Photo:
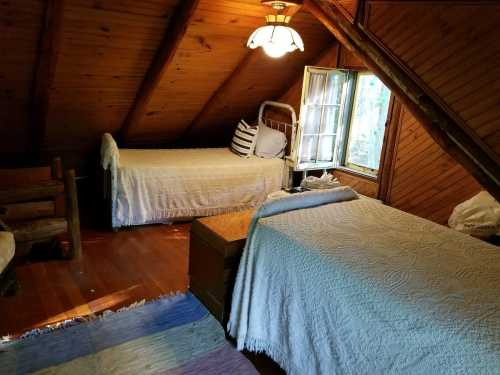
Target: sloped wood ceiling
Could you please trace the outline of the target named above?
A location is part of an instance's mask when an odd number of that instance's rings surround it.
[[[116,132],[121,126],[145,74],[154,56],[168,24],[176,9],[177,0],[129,1],[115,0],[65,0],[63,18],[62,39],[56,73],[50,98],[50,106],[44,148],[56,152],[62,150],[84,150],[96,145],[104,131]]]
[[[0,2],[0,134],[0,154],[20,153],[25,152],[28,146],[30,127],[29,107],[31,98],[31,90],[33,79],[33,71],[37,57],[37,45],[45,6],[42,0],[6,0]]]
[[[32,150],[28,143],[34,124],[29,115],[32,90],[45,10],[50,1],[62,2],[62,14],[55,74],[48,92],[48,112],[39,146],[46,155],[72,155],[72,160],[80,163],[96,150],[103,132],[117,133],[122,126],[147,71],[157,52],[166,31],[183,3],[178,0],[5,0],[0,3],[0,47],[3,54],[0,64],[0,154],[23,155]],[[294,53],[281,60],[272,60],[259,51],[251,52],[244,46],[252,31],[265,23],[264,16],[270,11],[257,0],[200,0],[172,61],[155,91],[142,120],[131,129],[127,141],[132,145],[169,144],[183,137],[188,142],[198,134],[209,133],[215,144],[228,144],[218,133],[232,127],[241,116],[253,118],[260,101],[279,97],[290,82],[302,73],[303,66],[331,44],[334,38],[316,19],[306,12],[298,12],[291,24],[303,35],[306,51]],[[238,65],[247,58],[249,62],[238,70]],[[229,90],[218,90],[226,82]],[[196,118],[196,126],[190,126]]]
[[[458,120],[468,128],[470,135],[481,140],[485,148],[500,160],[500,44],[498,40],[500,25],[500,3],[491,1],[423,1],[419,2],[368,0],[366,4],[365,27],[388,51],[405,65],[410,73],[425,85],[434,98],[438,98]]]
[[[272,59],[263,54],[261,50],[249,51],[245,46],[249,36],[256,28],[263,25],[265,21],[263,17],[269,12],[268,8],[261,6],[259,1],[250,0],[242,1],[215,1],[201,1],[186,34],[172,63],[148,107],[148,111],[140,126],[132,130],[130,138],[147,142],[151,140],[170,142],[185,136],[206,139],[207,133],[215,144],[224,144],[226,140],[218,139],[216,135],[231,127],[242,117],[255,116],[258,105],[264,100],[276,98],[288,85],[291,79],[302,73],[303,66],[310,61],[332,42],[332,37],[314,17],[307,13],[301,12],[295,15],[291,24],[301,35],[306,46],[304,53],[296,52],[281,59]],[[223,91],[216,92],[224,83],[226,87]],[[212,104],[209,108],[204,108],[208,101]],[[192,129],[190,125],[197,119]]]

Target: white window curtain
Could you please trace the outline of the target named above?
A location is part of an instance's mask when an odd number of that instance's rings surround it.
[[[337,144],[342,131],[342,121],[343,103],[346,91],[345,86],[347,82],[348,75],[347,71],[306,67],[303,89],[303,93],[300,117],[300,125],[301,135],[296,169],[301,170],[306,169],[331,168],[339,163],[335,145]]]

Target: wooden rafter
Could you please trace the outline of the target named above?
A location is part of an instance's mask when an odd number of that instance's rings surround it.
[[[172,61],[191,21],[200,0],[181,0],[177,10],[174,14],[159,48],[149,68],[137,93],[133,103],[118,134],[119,141],[126,141],[130,134],[131,130],[137,126],[147,111],[147,107],[155,91]]]
[[[36,64],[32,90],[31,105],[31,111],[30,111],[32,127],[29,146],[31,152],[38,156],[42,147],[46,130],[50,90],[54,79],[58,56],[62,30],[63,6],[63,0],[47,0],[39,43],[39,52]]]
[[[422,124],[430,135],[449,155],[453,157],[493,195],[500,200],[500,169],[497,162],[468,135],[438,104],[429,97],[421,87],[408,76],[400,66],[396,63],[360,29],[354,25],[331,3],[319,0],[304,0],[304,8],[316,17],[343,45],[360,59],[383,81]]]

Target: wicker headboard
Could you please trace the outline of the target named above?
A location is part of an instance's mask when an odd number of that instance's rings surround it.
[[[259,125],[265,125],[271,128],[275,129],[284,133],[287,139],[287,146],[285,151],[285,157],[291,158],[293,154],[293,150],[295,143],[295,139],[297,128],[297,117],[295,111],[293,107],[287,104],[273,101],[266,101],[261,104],[259,111]],[[289,112],[290,122],[279,120],[272,119],[266,112],[266,107],[272,107]]]

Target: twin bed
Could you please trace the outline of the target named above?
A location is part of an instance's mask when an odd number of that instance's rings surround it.
[[[105,191],[111,212],[112,228],[157,223],[165,223],[194,217],[220,214],[255,207],[262,203],[270,193],[277,191],[287,185],[287,170],[285,161],[290,155],[295,136],[296,116],[292,107],[276,102],[266,101],[261,106],[259,113],[259,126],[267,126],[285,133],[289,146],[284,158],[265,159],[255,156],[243,158],[235,154],[228,148],[188,149],[119,149],[110,134],[103,136],[102,153],[102,165],[108,171]],[[290,122],[275,121],[265,116],[267,107],[275,107],[288,111],[290,115]]]
[[[264,203],[254,217],[240,265],[233,295],[229,331],[236,339],[238,348],[265,352],[291,374],[500,374],[500,250],[494,246],[442,226],[389,207],[367,198],[359,197],[348,188],[339,188],[328,192],[301,194]]]

